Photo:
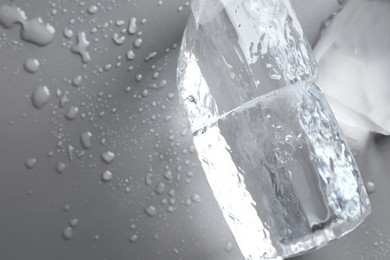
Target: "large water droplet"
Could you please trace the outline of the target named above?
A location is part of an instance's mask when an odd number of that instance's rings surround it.
[[[142,38],[137,38],[136,40],[135,38],[134,45],[135,48],[140,48],[141,47],[143,42]]]
[[[132,61],[133,59],[134,61],[135,55],[135,54],[133,50],[129,50],[126,55],[128,60]]]
[[[21,34],[21,38],[26,41],[34,43],[38,45],[44,46],[47,45],[52,42],[52,41],[54,37],[55,31],[54,27],[49,24],[44,24],[44,23],[41,18],[35,18],[24,22],[22,27]]]
[[[89,6],[89,7],[87,11],[89,14],[95,14],[97,12],[98,8],[96,5],[93,5]]]
[[[86,37],[86,33],[84,32],[79,32],[77,35],[77,44],[72,46],[71,49],[72,52],[78,54],[82,57],[82,61],[85,63],[88,63],[91,59],[89,52],[88,53],[87,49],[90,44]]]
[[[82,80],[82,76],[80,75],[76,76],[75,76],[72,81],[72,85],[75,87],[79,87],[81,84]]]
[[[120,45],[124,44],[125,40],[126,40],[125,36],[122,36],[117,33],[114,33],[112,37],[113,42],[118,45]]]
[[[24,69],[28,72],[32,73],[36,73],[39,69],[40,67],[40,63],[37,59],[33,58],[28,58],[24,63]]]
[[[0,6],[0,23],[4,28],[8,29],[12,27],[16,23],[21,23],[26,19],[27,19],[24,12],[19,8],[15,6],[10,6],[5,4]]]
[[[32,100],[32,104],[33,104],[35,108],[40,109],[47,103],[50,96],[50,92],[47,86],[38,86],[34,91],[31,98]]]
[[[85,132],[81,134],[80,139],[81,145],[86,149],[88,149],[92,147],[92,133],[90,132]]]

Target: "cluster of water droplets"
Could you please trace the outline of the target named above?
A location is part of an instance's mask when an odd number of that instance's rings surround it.
[[[8,39],[7,32],[11,30],[20,30],[20,39],[13,39],[13,45],[25,49],[25,42],[31,43],[43,49],[59,48],[61,53],[65,53],[66,58],[57,60],[59,68],[68,62],[72,62],[78,70],[64,71],[62,75],[52,78],[43,76],[50,69],[47,64],[56,64],[57,57],[48,58],[38,51],[32,56],[25,57],[24,63],[20,65],[32,80],[25,97],[31,104],[31,111],[24,113],[21,120],[27,120],[31,114],[36,122],[45,124],[49,122],[52,136],[45,139],[52,143],[52,148],[43,156],[38,153],[24,159],[23,164],[30,175],[51,167],[52,172],[62,178],[67,175],[78,178],[75,173],[87,168],[89,172],[95,172],[89,178],[103,189],[117,196],[128,196],[129,204],[134,205],[136,215],[129,225],[128,241],[132,245],[146,235],[137,222],[165,220],[182,206],[189,212],[194,205],[202,202],[202,196],[193,189],[186,190],[199,166],[184,113],[176,110],[178,106],[174,76],[167,78],[160,75],[167,75],[167,67],[175,67],[176,57],[170,59],[171,52],[178,52],[178,43],[149,51],[149,42],[143,31],[153,30],[147,18],[134,14],[114,20],[101,20],[97,14],[109,12],[124,3],[113,1],[111,5],[98,3],[89,5],[82,1],[76,1],[78,7],[73,10],[65,7],[65,1],[53,1],[48,3],[49,17],[27,19],[28,14],[16,5],[0,5],[0,29],[5,31],[0,38],[0,49]],[[72,240],[75,235],[79,222],[78,218],[71,218],[65,227],[61,227],[61,235],[64,240]],[[71,16],[63,30],[59,25],[57,31],[52,24],[58,24],[59,18]],[[129,85],[118,85],[116,78],[111,75],[125,76],[129,78]],[[189,2],[185,1],[182,5],[175,7],[177,15],[181,15],[186,8],[189,12]],[[125,171],[121,162],[127,160],[136,166]],[[146,194],[143,200],[134,201],[132,197],[139,193]],[[96,241],[104,239],[97,229],[92,239]],[[167,5],[162,1],[156,1],[156,7],[162,10]],[[76,136],[71,129],[76,124],[82,126]],[[70,213],[71,204],[61,205],[65,213]],[[230,242],[226,245],[225,252],[230,252],[234,246]],[[180,254],[182,250],[177,246],[172,249],[174,254]],[[41,114],[50,114],[49,118],[40,121]],[[162,234],[155,233],[152,240],[159,240]],[[144,159],[140,156],[146,151],[151,151]],[[46,163],[46,160],[54,161],[54,165]],[[110,53],[116,54],[103,60]],[[29,195],[33,195],[32,190],[28,190]],[[77,178],[73,187],[77,187]]]

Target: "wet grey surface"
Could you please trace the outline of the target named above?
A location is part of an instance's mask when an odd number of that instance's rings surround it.
[[[0,185],[0,259],[232,259],[243,259],[212,195],[193,149],[187,123],[177,100],[175,81],[178,46],[190,10],[183,0],[165,0],[160,6],[157,0],[131,1],[59,1],[6,1],[0,3],[15,4],[26,12],[27,18],[40,17],[57,29],[53,42],[44,47],[21,41],[18,25],[10,29],[0,28],[0,147],[1,180]],[[385,137],[372,137],[365,148],[357,151],[357,158],[364,179],[375,183],[376,191],[370,195],[373,212],[362,226],[344,238],[325,248],[295,259],[389,259],[390,228],[386,221],[389,213],[388,202],[390,179],[387,171],[390,152],[390,140]],[[338,1],[318,0],[294,0],[293,4],[311,43],[316,41],[321,23],[330,13],[338,8]],[[75,44],[77,32],[85,32],[90,45],[88,49],[92,60],[84,64],[80,56],[70,51]],[[48,102],[40,109],[34,108],[30,96],[38,86],[46,86],[50,91]],[[130,17],[137,17],[137,27],[143,42],[139,49],[133,45],[137,37],[127,31]],[[34,74],[24,71],[24,61],[34,57],[40,61],[40,70]],[[90,131],[92,147],[83,146],[79,136]],[[114,43],[112,36],[124,29],[124,44]],[[70,120],[65,116],[73,105],[79,109],[74,120]],[[108,150],[116,155],[112,162],[101,158]],[[68,39],[63,34],[64,28],[70,28],[75,34]],[[106,171],[112,172],[112,180],[103,181],[102,174]],[[69,100],[62,108],[59,104],[66,92]],[[133,61],[125,56],[130,49],[136,54]],[[81,75],[81,84],[71,84],[72,79]],[[87,10],[94,5],[98,6],[95,14],[89,14]],[[146,62],[145,57],[156,51],[157,56]],[[59,163],[65,164],[65,170],[58,170]],[[141,24],[143,18],[148,20]]]

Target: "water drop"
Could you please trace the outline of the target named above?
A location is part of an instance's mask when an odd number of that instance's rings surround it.
[[[198,194],[194,194],[191,198],[192,201],[196,203],[197,203],[201,202],[201,198]]]
[[[76,76],[75,76],[72,81],[72,85],[75,87],[79,87],[81,84],[82,80],[82,76],[80,75]]]
[[[73,229],[71,227],[67,227],[63,230],[62,235],[65,240],[71,240],[73,236]]]
[[[172,180],[173,179],[173,175],[171,171],[170,172],[169,170],[165,172],[163,176],[164,178],[168,180]]]
[[[137,28],[136,19],[135,17],[132,17],[129,22],[129,26],[128,31],[130,35],[132,35],[136,33],[137,32]]]
[[[102,153],[101,158],[106,164],[110,164],[115,158],[115,154],[114,153],[110,151],[105,151],[107,152]]]
[[[77,226],[79,221],[77,218],[73,218],[75,219],[71,219],[69,222],[70,227],[74,227],[73,228]]]
[[[61,97],[59,101],[59,105],[62,109],[69,101],[68,94],[70,92],[66,91],[62,97]]]
[[[25,166],[29,169],[35,168],[34,167],[36,164],[37,160],[34,158],[29,158],[31,159],[27,159],[25,163]]]
[[[134,60],[135,56],[135,54],[133,50],[129,50],[126,55],[128,60],[130,61]]]
[[[32,102],[35,108],[40,109],[47,103],[50,96],[50,92],[47,86],[38,86],[34,91],[32,95]]]
[[[177,8],[178,12],[182,12],[184,8],[183,6],[180,6]]]
[[[108,182],[112,180],[113,176],[113,174],[109,171],[107,170],[103,172],[101,176],[101,180],[104,182]]]
[[[141,47],[143,42],[142,38],[136,38],[134,42],[134,47],[136,48],[140,48]]]
[[[142,95],[144,98],[148,96],[149,93],[147,89],[145,89],[142,91]]]
[[[88,7],[87,12],[90,14],[95,14],[97,12],[98,8],[96,5],[92,5]]]
[[[77,106],[71,106],[68,110],[65,115],[66,118],[71,121],[76,119],[78,115],[79,109]]]
[[[81,134],[80,139],[81,145],[86,149],[90,149],[92,146],[92,133],[90,132],[85,132]]]
[[[153,206],[149,206],[145,208],[144,211],[147,216],[152,217],[156,216],[157,215],[157,211],[155,207]]]
[[[24,63],[24,69],[28,72],[32,73],[36,73],[39,69],[40,67],[40,63],[37,59],[33,58],[28,58]]]
[[[62,162],[58,162],[56,166],[56,169],[57,173],[61,173],[60,174],[64,172],[66,168],[66,164]]]
[[[157,52],[155,51],[150,53],[144,58],[145,62],[147,62],[157,56]]]
[[[24,20],[26,20],[27,19],[24,12],[19,8],[15,6],[10,6],[5,4],[0,6],[0,23],[4,28],[8,29],[12,28],[14,24],[18,23],[22,24]]]
[[[161,0],[159,0],[158,3],[159,6],[163,5],[163,1]]]
[[[125,40],[126,40],[125,36],[122,36],[117,33],[114,33],[112,37],[113,42],[118,45],[120,45],[124,44]]]
[[[34,43],[38,45],[43,46],[47,45],[51,43],[54,37],[55,31],[54,27],[49,24],[44,24],[44,23],[41,18],[34,18],[32,19],[24,22],[22,27],[21,34],[21,38],[26,41]]]
[[[71,49],[72,52],[77,54],[81,56],[84,63],[88,63],[91,59],[89,52],[88,53],[87,49],[90,44],[86,37],[86,33],[84,32],[79,32],[77,36],[77,44],[72,46]]]
[[[63,206],[63,210],[66,212],[68,212],[70,210],[70,206],[71,205],[67,204]]]
[[[73,146],[71,145],[69,145],[67,151],[68,159],[69,161],[73,161],[74,159],[74,150],[75,150]]]
[[[366,189],[368,194],[370,194],[374,193],[376,189],[375,184],[375,183],[369,181],[368,180],[365,184]]]
[[[233,244],[230,242],[228,242],[225,247],[225,251],[229,253],[233,250]]]
[[[137,82],[141,82],[143,78],[143,75],[141,74],[136,75],[136,78],[135,78]]]
[[[148,173],[145,177],[145,185],[149,186],[152,185],[152,181],[153,175],[150,173]]]
[[[63,34],[66,38],[70,39],[72,38],[74,34],[72,30],[69,28],[65,28],[64,27]]]
[[[164,193],[166,188],[165,184],[164,183],[160,183],[156,186],[155,191],[156,193],[160,195]]]

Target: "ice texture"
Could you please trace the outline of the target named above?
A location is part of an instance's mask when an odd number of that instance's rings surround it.
[[[186,110],[193,134],[195,147],[213,193],[245,259],[281,259],[318,248],[354,229],[370,213],[370,204],[357,165],[331,110],[315,82],[317,71],[316,62],[288,1],[276,0],[193,0],[193,13],[187,25],[183,38],[178,66],[178,85],[181,101]]]
[[[325,94],[338,120],[347,125],[368,131],[389,135],[390,131],[390,18],[390,1],[374,0],[356,0],[348,2],[344,8],[336,15],[330,24],[324,31],[314,50],[319,66],[319,76],[318,83]]]

